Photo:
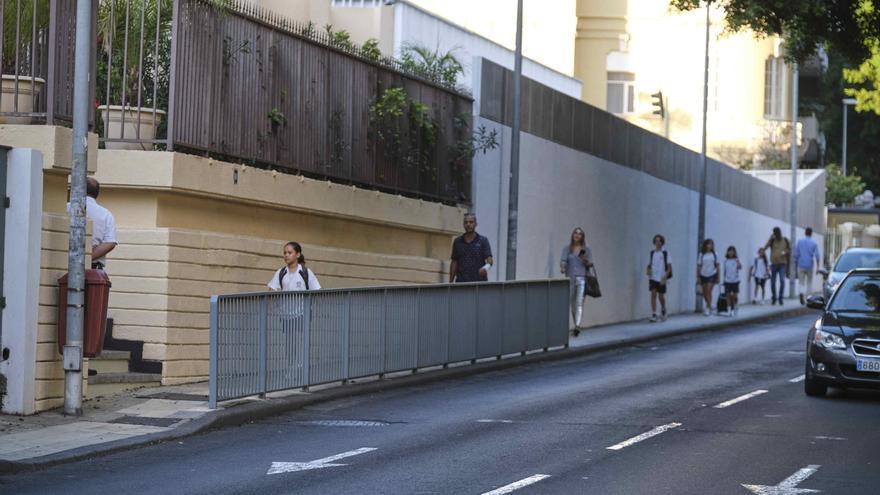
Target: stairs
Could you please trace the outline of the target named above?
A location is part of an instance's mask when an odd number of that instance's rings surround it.
[[[93,398],[145,387],[153,387],[161,385],[161,374],[129,371],[130,366],[131,352],[105,349],[100,356],[89,361],[89,370],[87,398]]]

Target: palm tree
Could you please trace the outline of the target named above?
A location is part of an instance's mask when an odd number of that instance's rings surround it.
[[[430,80],[453,88],[457,86],[459,75],[463,74],[464,69],[461,63],[454,55],[454,49],[441,53],[439,49],[432,50],[423,45],[416,43],[408,43],[403,46],[401,57],[402,64],[405,69]]]

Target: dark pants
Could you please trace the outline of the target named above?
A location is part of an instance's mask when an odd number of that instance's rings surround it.
[[[785,264],[771,264],[770,268],[771,274],[771,290],[772,298],[774,302],[778,300],[780,301],[784,298],[785,282]],[[778,298],[777,295],[777,276],[779,280]]]

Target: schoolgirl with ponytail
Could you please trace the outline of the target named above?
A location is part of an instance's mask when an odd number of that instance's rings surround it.
[[[283,251],[283,258],[285,266],[276,271],[270,280],[267,285],[271,291],[289,291],[320,290],[321,286],[316,276],[310,269],[306,267],[306,260],[301,245],[297,242],[291,241],[285,244]]]

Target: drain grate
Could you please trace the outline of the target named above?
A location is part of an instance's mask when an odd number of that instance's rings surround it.
[[[151,417],[129,416],[124,416],[108,422],[110,423],[116,423],[147,426],[168,427],[183,420],[180,418],[159,418]]]
[[[296,421],[292,423],[305,426],[334,427],[378,427],[389,426],[394,423],[384,421],[364,420],[312,420],[310,421]]]
[[[178,393],[161,392],[163,393],[152,394],[154,395],[144,396],[143,398],[155,399],[159,399],[181,401],[207,401],[208,397],[205,395]]]

